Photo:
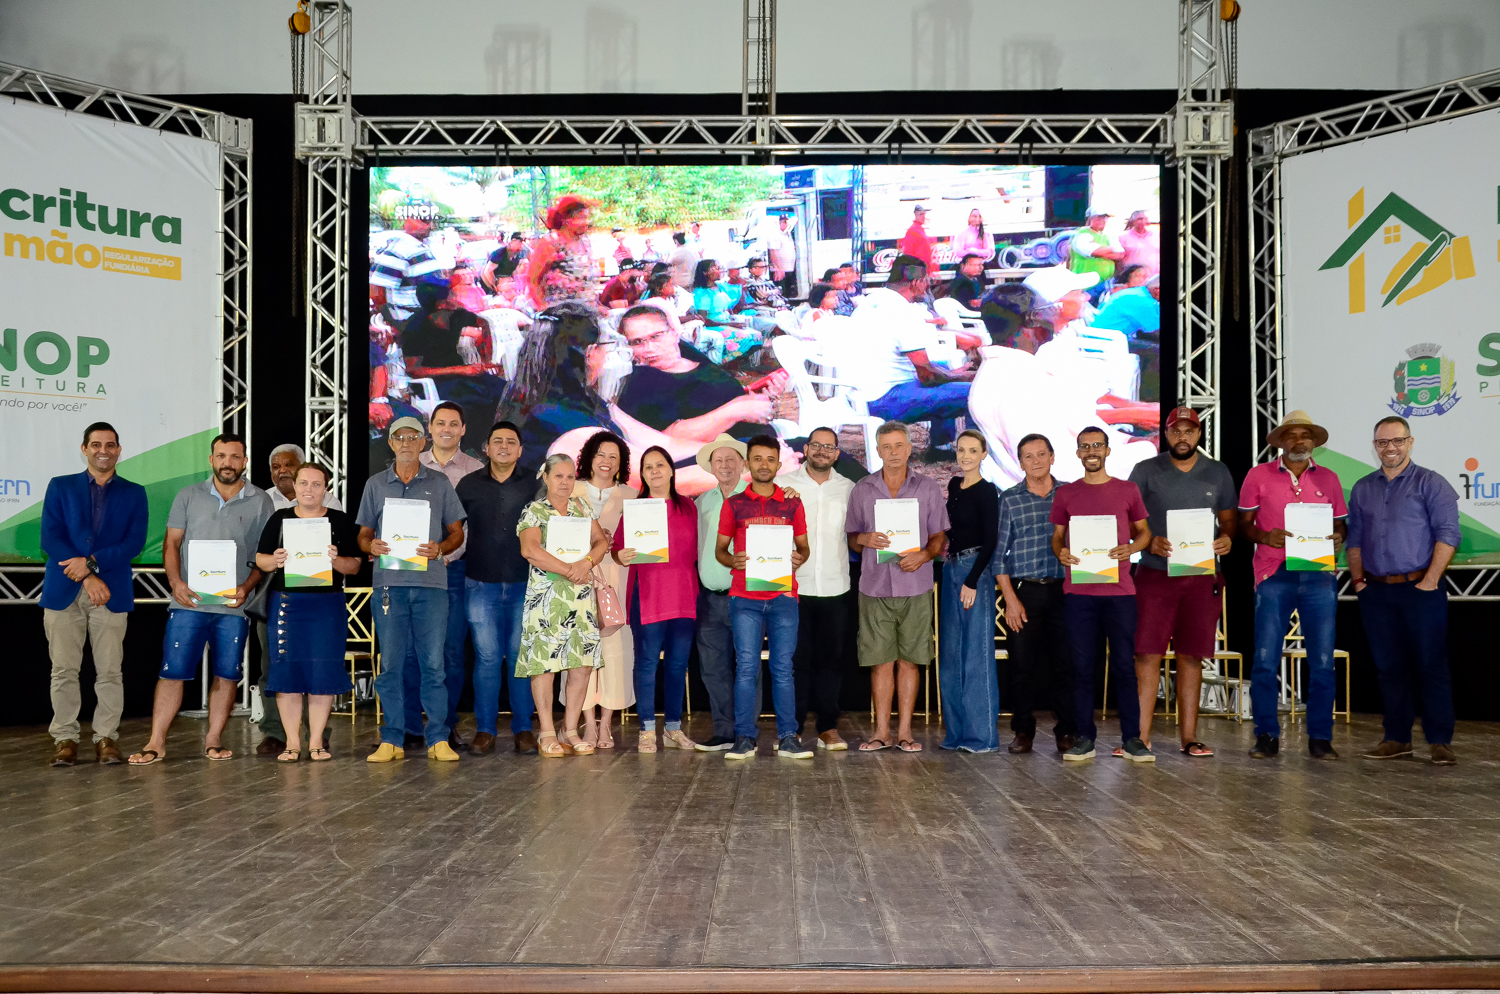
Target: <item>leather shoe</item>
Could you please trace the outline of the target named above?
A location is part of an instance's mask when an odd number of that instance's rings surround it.
[[[1057,750],[1060,753],[1065,753],[1074,747],[1077,740],[1075,735],[1069,734],[1064,734],[1056,738]]]
[[[495,736],[489,733],[479,732],[475,736],[468,748],[471,753],[477,755],[487,755],[493,751],[495,743]]]
[[[53,757],[49,764],[54,767],[71,767],[75,765],[77,760],[77,742],[72,740],[63,740],[56,743]]]
[[[406,733],[404,738],[403,749],[425,749],[426,745],[425,739],[423,735]]]
[[[282,739],[271,736],[265,736],[257,746],[255,752],[256,754],[261,756],[278,754],[285,750],[287,744]]]
[[[1310,758],[1320,760],[1339,760],[1339,755],[1328,740],[1322,740],[1308,739],[1308,751]]]
[[[123,758],[113,739],[103,738],[95,743],[96,761],[103,765],[118,765],[123,762]]]
[[[1397,758],[1412,755],[1413,750],[1410,742],[1402,743],[1389,740],[1383,740],[1377,745],[1363,754],[1363,758],[1384,760]]]
[[[1019,754],[1030,753],[1033,747],[1034,735],[1030,735],[1017,733],[1014,737],[1012,742],[1007,746],[1007,752],[1011,754]]]
[[[1250,758],[1267,759],[1275,757],[1279,752],[1279,737],[1266,734],[1259,734],[1256,738],[1256,742],[1249,754]]]
[[[450,748],[454,751],[460,753],[469,751],[469,745],[464,742],[456,732],[452,732],[447,740]]]
[[[1457,764],[1457,757],[1450,744],[1432,744],[1430,748],[1431,762],[1437,765],[1451,766]]]
[[[517,754],[536,754],[538,750],[538,742],[534,732],[527,730],[516,734],[514,738],[514,749]]]

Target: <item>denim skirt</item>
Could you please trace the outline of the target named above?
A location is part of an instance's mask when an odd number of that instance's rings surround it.
[[[268,631],[271,643],[270,664],[267,693],[338,695],[347,693],[353,688],[345,662],[346,640],[345,600],[340,592],[317,593],[276,591],[272,593],[269,609]]]

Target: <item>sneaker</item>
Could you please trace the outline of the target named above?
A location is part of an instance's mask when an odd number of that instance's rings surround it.
[[[1123,755],[1125,759],[1138,763],[1155,763],[1157,758],[1140,738],[1133,738],[1123,743]]]
[[[693,750],[696,744],[679,729],[664,732],[662,738],[662,747],[667,749]]]
[[[1431,763],[1438,765],[1452,766],[1457,764],[1457,757],[1450,744],[1432,744],[1430,748]]]
[[[1094,759],[1096,754],[1094,740],[1083,738],[1077,738],[1074,745],[1062,754],[1064,761],[1079,762]]]
[[[842,738],[837,730],[831,729],[819,734],[816,747],[829,751],[848,751],[848,744]]]
[[[811,759],[814,754],[813,750],[804,746],[798,736],[790,734],[780,738],[777,743],[776,750],[781,758],[802,759]]]
[[[709,739],[695,744],[696,751],[711,752],[719,752],[729,750],[734,744],[735,740],[730,737],[715,735]]]
[[[742,736],[735,739],[732,747],[725,754],[726,760],[746,760],[755,758],[757,750],[757,744],[754,738],[747,736]]]
[[[1362,758],[1383,760],[1412,755],[1413,751],[1411,742],[1401,743],[1388,740],[1383,740],[1375,747],[1365,752]]]
[[[1328,740],[1308,739],[1308,753],[1311,758],[1319,760],[1339,760],[1339,755]]]
[[[1279,752],[1279,737],[1263,734],[1256,736],[1256,744],[1249,753],[1250,758],[1263,759],[1274,758]]]

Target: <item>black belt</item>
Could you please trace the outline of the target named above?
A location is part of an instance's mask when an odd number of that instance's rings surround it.
[[[1408,573],[1402,573],[1386,576],[1366,574],[1362,579],[1368,583],[1377,583],[1394,585],[1421,581],[1425,576],[1428,568],[1424,568]]]
[[[1045,577],[1041,578],[1016,578],[1016,582],[1033,583],[1048,585],[1053,584],[1058,584],[1063,582],[1063,578],[1057,577]]]

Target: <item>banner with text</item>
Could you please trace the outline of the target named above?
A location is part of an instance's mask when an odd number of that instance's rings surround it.
[[[219,148],[211,142],[16,101],[0,104],[0,146],[8,150],[0,172],[0,427],[5,437],[0,464],[0,561],[40,561],[40,505],[50,478],[86,469],[79,447],[85,426],[105,420],[117,428],[123,450],[118,474],[147,487],[152,521],[141,562],[159,562],[166,514],[176,490],[207,475],[207,443],[217,429],[220,382]]]
[[[1500,340],[1495,301],[1500,282],[1500,113],[1486,112],[1291,158],[1283,164],[1284,313],[1287,409],[1305,408],[1331,435],[1319,458],[1339,474],[1346,490],[1378,464],[1371,441],[1375,424],[1382,416],[1399,415],[1410,421],[1414,461],[1441,473],[1459,493],[1463,540],[1455,563],[1500,563]]]

